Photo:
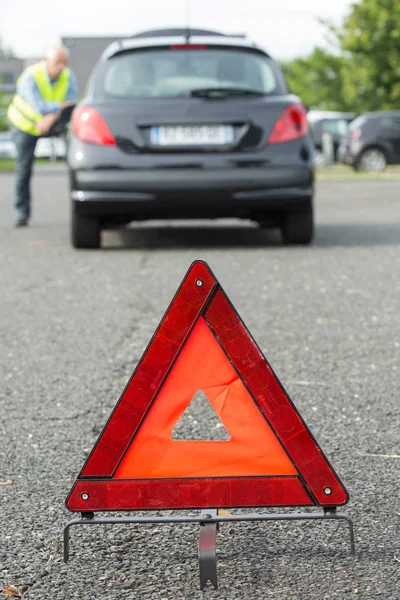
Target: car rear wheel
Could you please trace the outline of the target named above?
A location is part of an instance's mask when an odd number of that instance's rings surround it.
[[[362,170],[368,172],[383,172],[387,165],[387,160],[385,155],[383,151],[378,148],[371,148],[362,152],[357,162],[357,170]]]
[[[72,215],[71,231],[72,243],[75,248],[100,248],[100,226],[99,221],[95,218],[90,218],[79,215],[73,210]]]
[[[312,203],[304,210],[288,213],[285,217],[281,229],[283,241],[286,244],[308,244],[312,242],[314,231],[313,214]]]

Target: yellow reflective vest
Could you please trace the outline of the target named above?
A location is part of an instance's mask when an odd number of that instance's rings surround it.
[[[66,68],[62,71],[54,86],[51,85],[48,75],[45,60],[27,68],[32,75],[42,97],[45,102],[64,102],[68,92],[70,80],[70,69]],[[10,105],[8,111],[8,117],[11,123],[21,130],[33,136],[40,136],[40,133],[36,125],[44,116],[34,110],[22,97],[17,94]]]

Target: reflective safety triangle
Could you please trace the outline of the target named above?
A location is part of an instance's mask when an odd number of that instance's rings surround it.
[[[348,494],[271,368],[207,265],[199,260],[192,265],[94,447],[65,503],[71,511],[84,512],[123,510],[286,506],[338,506],[348,502]],[[184,436],[176,439],[175,430],[191,404],[200,390],[228,434],[225,438],[209,435],[204,439],[196,437],[187,422]],[[205,418],[206,412],[196,415],[197,422]]]

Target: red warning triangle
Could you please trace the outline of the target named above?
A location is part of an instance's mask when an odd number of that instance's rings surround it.
[[[338,506],[348,502],[348,494],[282,386],[209,268],[203,261],[197,261],[191,267],[102,432],[65,503],[71,511],[84,512],[123,510],[288,506]],[[173,430],[199,390],[203,392],[229,435],[229,440],[177,440],[173,438]]]

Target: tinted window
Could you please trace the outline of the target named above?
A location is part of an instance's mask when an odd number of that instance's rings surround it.
[[[285,93],[277,79],[273,62],[266,57],[255,53],[238,50],[214,49],[184,50],[163,50],[139,51],[118,55],[109,60],[105,71],[104,87],[107,94],[119,98],[168,97],[180,96],[193,89],[229,87],[250,89],[267,94]]]
[[[400,117],[386,117],[382,119],[380,123],[381,125],[384,129],[396,129],[396,130],[400,129]]]
[[[362,126],[366,123],[366,119],[364,116],[360,116],[355,119],[350,123],[349,128],[350,131],[358,128]]]
[[[343,136],[347,134],[348,130],[348,124],[346,120],[338,119],[333,119],[331,120],[327,120],[322,122],[322,131],[332,133],[330,134],[336,135]]]

